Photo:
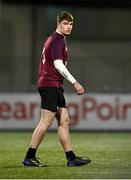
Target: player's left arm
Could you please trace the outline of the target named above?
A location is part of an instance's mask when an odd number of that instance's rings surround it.
[[[76,80],[71,74],[63,63],[64,62],[60,59],[58,59],[54,61],[54,65],[55,67],[61,75],[65,78],[70,82],[73,84],[77,81]]]
[[[76,80],[71,74],[63,63],[64,62],[60,59],[56,59],[54,62],[54,65],[55,67],[62,76],[66,78],[69,82],[71,82],[78,95],[82,95],[84,93],[84,89],[81,84],[79,84]]]

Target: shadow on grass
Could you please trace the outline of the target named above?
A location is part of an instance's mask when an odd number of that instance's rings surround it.
[[[36,169],[40,169],[47,168],[45,169],[50,168],[55,168],[68,167],[65,165],[47,165],[47,167],[34,167],[36,166],[33,167],[29,166],[17,165],[13,166],[15,165],[7,165],[9,166],[4,165],[2,166],[0,166],[0,169],[7,169],[5,168],[9,169],[14,168],[19,168],[30,169],[34,169],[32,168]]]
[[[20,165],[14,165],[16,166],[10,165],[11,166],[7,165],[9,166],[2,165],[4,166],[0,166],[0,169],[11,168],[22,168],[24,166]]]

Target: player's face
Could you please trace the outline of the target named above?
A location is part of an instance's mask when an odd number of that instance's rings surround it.
[[[63,35],[69,35],[71,33],[73,26],[73,22],[70,22],[66,20],[61,21],[58,25],[58,27],[60,31]]]

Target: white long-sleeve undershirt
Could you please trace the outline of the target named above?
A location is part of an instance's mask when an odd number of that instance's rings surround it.
[[[61,75],[65,78],[70,82],[72,83],[72,84],[76,82],[76,80],[70,73],[66,67],[63,63],[63,61],[59,59],[58,59],[54,61],[54,65],[55,67]]]

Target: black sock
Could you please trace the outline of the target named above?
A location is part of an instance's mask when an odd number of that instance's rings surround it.
[[[73,161],[76,157],[76,156],[73,151],[67,151],[68,152],[65,152],[67,160],[68,159],[72,159]]]
[[[35,158],[36,151],[37,150],[33,148],[29,148],[27,152],[26,157],[27,159],[34,158]]]

